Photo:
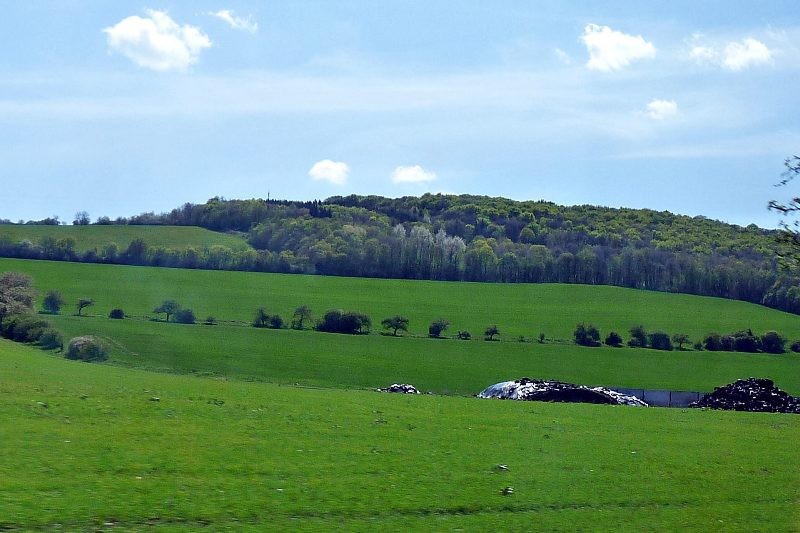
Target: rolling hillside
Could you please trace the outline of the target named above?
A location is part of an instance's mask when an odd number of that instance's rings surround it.
[[[0,419],[13,424],[0,441],[0,528],[12,530],[159,531],[299,529],[384,530],[388,527],[419,530],[536,529],[562,531],[597,529],[632,530],[705,530],[750,531],[755,523],[769,530],[791,530],[798,522],[798,462],[793,445],[800,435],[791,415],[508,402],[446,397],[382,395],[374,392],[320,390],[156,374],[104,365],[71,362],[0,339]]]

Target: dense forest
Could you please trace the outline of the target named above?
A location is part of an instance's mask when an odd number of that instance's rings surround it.
[[[79,254],[73,250],[75,244],[46,238],[40,243],[0,241],[1,256],[182,267],[418,279],[506,282],[548,282],[602,284],[739,299],[800,313],[800,289],[796,280],[781,272],[777,259],[781,254],[780,232],[761,229],[754,225],[743,227],[706,219],[644,209],[619,209],[585,205],[566,207],[543,201],[516,201],[482,196],[427,194],[420,197],[336,196],[323,201],[249,200],[211,199],[203,204],[188,204],[163,214],[146,213],[114,220],[101,216],[95,224],[162,225],[192,225],[218,231],[240,233],[255,249],[237,252],[220,246],[174,250],[152,247],[139,239],[122,251],[113,242],[102,249]],[[89,223],[84,213],[75,223]]]

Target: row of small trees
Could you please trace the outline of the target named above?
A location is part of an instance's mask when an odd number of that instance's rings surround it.
[[[760,336],[753,334],[752,329],[744,330],[725,335],[714,333],[709,334],[699,341],[692,344],[690,336],[684,333],[677,333],[670,335],[662,331],[647,332],[642,325],[632,327],[629,331],[630,336],[627,345],[636,348],[647,348],[670,351],[674,349],[685,350],[684,346],[692,346],[696,350],[721,351],[735,351],[753,353],[761,352],[778,354],[786,351],[787,339],[775,331],[769,331]],[[594,325],[581,323],[576,326],[574,333],[574,343],[583,346],[596,347],[601,345],[601,337],[600,332]],[[621,347],[625,341],[616,331],[611,331],[602,342],[610,347]],[[791,346],[791,351],[800,352],[800,341],[796,341]]]

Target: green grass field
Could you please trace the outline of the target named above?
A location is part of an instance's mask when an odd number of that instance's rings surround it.
[[[137,226],[115,225],[60,226],[44,225],[0,225],[0,239],[7,237],[13,242],[28,240],[35,244],[46,236],[58,239],[71,238],[75,240],[75,251],[82,252],[94,249],[99,251],[110,242],[116,243],[120,250],[125,250],[133,239],[141,238],[151,247],[162,247],[181,250],[191,247],[200,249],[205,246],[222,245],[234,250],[242,250],[251,248],[242,238],[197,227],[181,226]]]
[[[797,531],[800,520],[800,464],[796,449],[800,426],[792,415],[491,401],[457,397],[384,395],[372,392],[312,389],[152,373],[106,365],[71,362],[30,347],[0,341],[0,528],[28,531],[156,530],[160,531],[300,529],[525,530]],[[504,487],[513,487],[513,495],[501,495]]]
[[[794,337],[800,317],[741,302],[604,287],[568,285],[516,285],[444,283],[202,271],[11,260],[0,260],[0,271],[15,270],[31,273],[41,292],[54,288],[62,290],[70,302],[86,296],[98,300],[85,319],[71,316],[72,309],[50,320],[68,336],[93,333],[112,341],[112,363],[169,372],[217,375],[277,383],[352,388],[378,387],[401,381],[435,392],[470,395],[495,382],[524,376],[557,379],[592,385],[706,391],[739,378],[754,376],[771,378],[783,389],[800,394],[800,355],[774,355],[697,352],[662,352],[638,349],[583,348],[567,343],[515,343],[514,336],[544,331],[549,338],[569,339],[576,322],[584,320],[599,325],[604,332],[613,327],[624,333],[630,325],[642,323],[651,330],[660,327],[669,332],[686,331],[698,339],[701,333],[751,327],[757,332],[775,328]],[[288,317],[295,306],[308,303],[317,313],[329,307],[353,308],[369,313],[375,321],[398,312],[411,317],[412,331],[421,336],[432,317],[443,316],[451,320],[453,329],[470,329],[477,335],[490,322],[480,316],[493,316],[504,334],[502,342],[439,340],[416,337],[392,338],[374,334],[356,337],[310,332],[260,330],[226,322],[216,326],[188,326],[149,321],[144,318],[164,298],[175,298],[204,318],[209,313],[222,320],[249,322],[256,307],[263,305]],[[139,318],[120,321],[106,319],[109,309],[119,306]]]

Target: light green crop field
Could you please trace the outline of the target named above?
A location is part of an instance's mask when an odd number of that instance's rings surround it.
[[[162,247],[181,250],[191,247],[199,249],[205,246],[221,245],[234,250],[243,250],[251,248],[242,238],[197,227],[181,226],[138,226],[116,225],[59,226],[45,225],[0,225],[0,239],[7,237],[14,242],[26,240],[36,243],[45,236],[57,239],[71,238],[75,240],[75,251],[82,252],[94,249],[99,250],[111,242],[116,243],[120,250],[125,250],[133,239],[142,238],[150,247]]]
[[[565,285],[516,285],[444,283],[202,271],[11,260],[0,260],[0,271],[13,270],[31,273],[40,292],[58,288],[71,302],[80,297],[94,298],[98,304],[87,311],[94,316],[75,318],[70,310],[49,319],[69,337],[91,333],[110,340],[113,363],[170,372],[207,374],[280,383],[352,388],[378,387],[397,382],[409,382],[423,390],[462,395],[475,394],[492,383],[524,376],[557,379],[590,385],[708,391],[739,378],[767,376],[788,392],[800,393],[800,356],[793,354],[776,355],[697,352],[662,352],[640,349],[584,348],[568,343],[514,342],[515,335],[544,331],[549,338],[569,339],[576,321],[595,322],[605,331],[613,327],[622,332],[635,323],[672,332],[685,331],[698,338],[701,332],[723,331],[752,327],[756,332],[775,329],[794,336],[800,317],[741,302],[604,287]],[[369,313],[375,322],[397,312],[411,317],[412,332],[421,335],[432,317],[443,316],[451,320],[453,329],[471,329],[479,340],[482,326],[496,321],[504,335],[502,342],[435,340],[421,337],[351,336],[287,330],[261,330],[228,322],[215,326],[190,326],[149,321],[143,317],[165,298],[174,298],[194,310],[200,319],[210,314],[221,320],[237,320],[248,323],[255,308],[261,305],[288,318],[296,305],[309,304],[318,313],[330,307],[354,308]],[[116,321],[105,318],[112,307],[121,307],[138,318]]]
[[[13,530],[114,531],[273,530],[446,530],[797,531],[800,523],[800,463],[795,444],[800,438],[800,427],[794,415],[494,401],[454,397],[385,395],[373,392],[312,389],[152,373],[101,364],[70,362],[33,348],[0,341],[0,528]]]

